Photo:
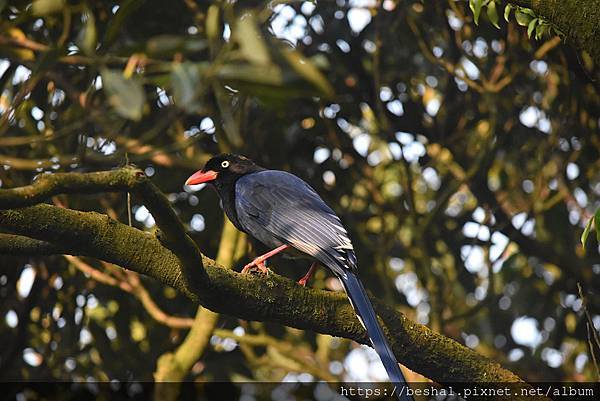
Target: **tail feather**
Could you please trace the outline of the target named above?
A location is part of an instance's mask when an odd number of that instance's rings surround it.
[[[406,381],[400,369],[397,361],[378,321],[374,310],[364,287],[356,275],[352,271],[347,271],[346,275],[340,275],[339,277],[352,304],[357,314],[366,330],[374,349],[378,354],[387,372],[391,382],[397,385],[406,385]],[[412,397],[404,395],[398,397],[402,400],[411,401]]]

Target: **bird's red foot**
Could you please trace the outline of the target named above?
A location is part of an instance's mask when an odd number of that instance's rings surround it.
[[[264,259],[260,257],[256,258],[252,262],[245,265],[241,272],[242,274],[246,274],[255,269],[257,269],[261,272],[267,274],[268,274],[268,270],[265,265],[264,263]]]
[[[317,267],[318,263],[316,262],[314,262],[310,267],[310,268],[306,274],[302,278],[298,280],[298,284],[304,287],[305,287],[307,282],[309,281]]]
[[[267,259],[276,254],[283,251],[289,247],[289,245],[284,244],[256,258],[249,264],[245,265],[241,272],[243,274],[247,273],[252,270],[256,268],[263,273],[268,274],[268,270],[264,263]]]
[[[298,284],[304,287],[305,287],[309,279],[305,276],[303,277],[302,278],[298,280]]]

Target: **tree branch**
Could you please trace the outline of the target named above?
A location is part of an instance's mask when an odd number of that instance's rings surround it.
[[[0,233],[0,254],[17,256],[50,255],[68,253],[68,250],[46,241],[41,241],[23,236],[4,233]]]
[[[199,303],[216,312],[224,313],[248,320],[272,321],[289,326],[352,339],[361,343],[368,343],[365,332],[343,294],[304,288],[292,281],[277,275],[261,276],[242,275],[222,267],[203,255],[204,266],[209,280],[202,292],[193,292],[179,273],[182,267],[178,258],[153,235],[114,221],[107,216],[94,212],[82,212],[45,205],[39,205],[30,207],[0,212],[0,227],[41,240],[53,239],[58,242],[70,244],[71,253],[93,257],[123,266],[156,279],[164,284],[172,286],[193,301]],[[389,306],[374,299],[374,306],[384,322],[387,333],[395,333],[390,338],[395,353],[406,366],[440,383],[457,381],[496,382],[521,382],[518,377],[494,362],[422,325],[412,322]]]
[[[92,257],[115,264],[152,277],[164,284],[173,287],[193,301],[199,303],[215,312],[224,313],[248,320],[270,321],[293,327],[351,339],[364,344],[368,344],[368,338],[346,297],[340,293],[305,288],[276,274],[265,276],[243,275],[228,269],[198,252],[205,270],[199,266],[193,271],[175,253],[177,249],[169,248],[154,235],[118,222],[105,215],[94,212],[83,212],[43,204],[0,211],[0,229],[19,235],[2,234],[2,239],[17,240],[21,251],[38,247],[49,253],[51,249],[75,255]],[[396,355],[407,367],[440,383],[467,381],[472,382],[523,382],[519,377],[492,361],[450,339],[408,319],[393,308],[373,298],[374,307],[384,323],[384,327]],[[135,179],[131,187],[148,205],[161,229],[174,237],[185,234],[181,225],[174,222],[177,217],[162,194],[152,184],[144,187],[146,179],[134,173]],[[28,191],[8,190],[11,196],[0,195],[5,202],[15,202],[16,194],[28,194],[20,204],[32,202],[31,197],[38,199],[57,193],[57,189],[34,190],[45,186],[40,185]],[[115,190],[118,186],[110,179],[123,174],[123,169],[104,173],[107,181],[91,184],[86,180],[75,179],[82,184],[78,189],[93,190],[89,187],[95,184],[95,190]],[[190,281],[182,271],[192,274],[206,274],[206,280]],[[51,248],[50,243],[68,244],[68,249]],[[76,193],[74,186],[65,186],[63,181],[63,190]],[[11,248],[12,242],[7,240],[0,248]],[[63,175],[67,181],[77,173]],[[31,237],[30,242],[20,236]]]
[[[65,255],[65,258],[79,270],[88,275],[93,279],[101,283],[119,288],[135,296],[141,303],[144,308],[154,320],[169,327],[177,329],[188,329],[192,326],[194,319],[190,318],[173,316],[166,313],[155,303],[150,294],[141,283],[137,273],[130,271],[124,272],[121,268],[105,263],[107,268],[112,267],[113,273],[116,277],[95,268],[84,262],[81,258]],[[118,272],[123,274],[114,274]]]
[[[164,195],[153,183],[148,180],[144,180],[133,187],[133,193],[140,198],[151,213],[164,236],[160,236],[161,242],[169,249],[178,256],[182,264],[181,274],[183,274],[187,284],[193,292],[200,291],[206,283],[207,279],[206,273],[204,272],[201,254],[196,244],[187,234],[184,227],[170,203]]]
[[[16,188],[0,190],[0,209],[7,209],[34,205],[40,203],[57,194],[110,192],[125,191],[146,180],[145,175],[141,170],[130,167],[126,167],[118,170],[87,173],[64,173],[42,174],[30,185]]]
[[[567,39],[572,41],[579,50],[585,50],[591,55],[594,60],[596,65],[600,67],[600,42],[598,39],[600,36],[600,0],[508,0],[509,3],[532,9],[536,13],[553,23],[566,35]]]
[[[200,252],[193,240],[187,235],[183,226],[164,194],[151,182],[147,178],[141,170],[129,166],[117,170],[87,173],[67,173],[45,174],[41,175],[31,185],[4,190],[0,190],[0,209],[7,209],[15,207],[22,207],[39,203],[54,195],[76,193],[94,193],[110,191],[125,191],[132,190],[143,202],[152,214],[163,235],[161,238],[164,245],[176,254],[182,262],[182,267],[181,271],[188,286],[195,290],[199,290],[207,278],[202,268],[202,260]]]

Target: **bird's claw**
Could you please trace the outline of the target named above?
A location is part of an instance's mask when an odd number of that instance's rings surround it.
[[[303,287],[305,287],[309,278],[305,277],[302,278],[298,280],[298,284]]]
[[[260,271],[261,273],[268,274],[269,270],[266,267],[263,260],[262,260],[258,258],[253,261],[252,262],[245,265],[241,272],[242,274],[246,274],[256,269]]]

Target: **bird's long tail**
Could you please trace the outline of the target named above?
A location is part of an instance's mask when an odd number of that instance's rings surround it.
[[[340,279],[351,302],[355,311],[365,327],[374,349],[378,354],[387,372],[391,382],[397,385],[406,387],[406,382],[396,359],[377,319],[375,312],[364,287],[357,276],[353,273],[348,271],[345,276],[340,276]],[[407,396],[405,388],[401,396],[397,390],[396,393],[401,401],[412,401],[412,397]]]

